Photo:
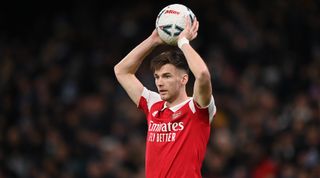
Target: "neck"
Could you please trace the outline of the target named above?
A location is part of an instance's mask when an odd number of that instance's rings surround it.
[[[166,106],[169,108],[179,104],[188,99],[188,97],[186,93],[187,92],[180,92],[180,95],[179,95],[171,101],[166,101]]]

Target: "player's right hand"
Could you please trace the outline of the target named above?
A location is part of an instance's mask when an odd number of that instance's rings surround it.
[[[160,37],[158,34],[157,30],[155,28],[152,33],[149,37],[150,39],[151,37],[151,39],[155,45],[165,44],[164,43],[164,42]]]

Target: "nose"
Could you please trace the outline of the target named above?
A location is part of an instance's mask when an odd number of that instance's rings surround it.
[[[160,77],[156,79],[156,85],[159,87],[163,85],[163,81],[162,81],[161,77]]]

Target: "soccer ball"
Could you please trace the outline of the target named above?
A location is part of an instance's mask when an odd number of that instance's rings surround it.
[[[191,26],[193,22],[195,18],[195,17],[194,13],[187,7],[185,5],[179,4],[171,4],[162,9],[158,15],[156,21],[156,29],[161,39],[166,43],[170,45],[177,45],[177,39],[179,35],[184,29],[186,26],[186,17],[190,18]]]

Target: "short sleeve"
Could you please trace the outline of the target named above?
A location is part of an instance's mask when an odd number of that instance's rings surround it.
[[[189,105],[189,106],[193,113],[194,113],[198,110],[199,112],[203,112],[207,110],[208,114],[207,116],[210,118],[208,118],[211,124],[211,122],[212,122],[217,109],[216,108],[214,97],[211,94],[211,99],[209,105],[205,107],[201,107],[201,108],[196,104],[194,100],[191,101]]]
[[[142,109],[146,114],[148,113],[150,109],[153,104],[159,101],[161,101],[160,95],[158,93],[151,91],[144,87],[143,92],[142,92],[138,106],[138,108]]]

